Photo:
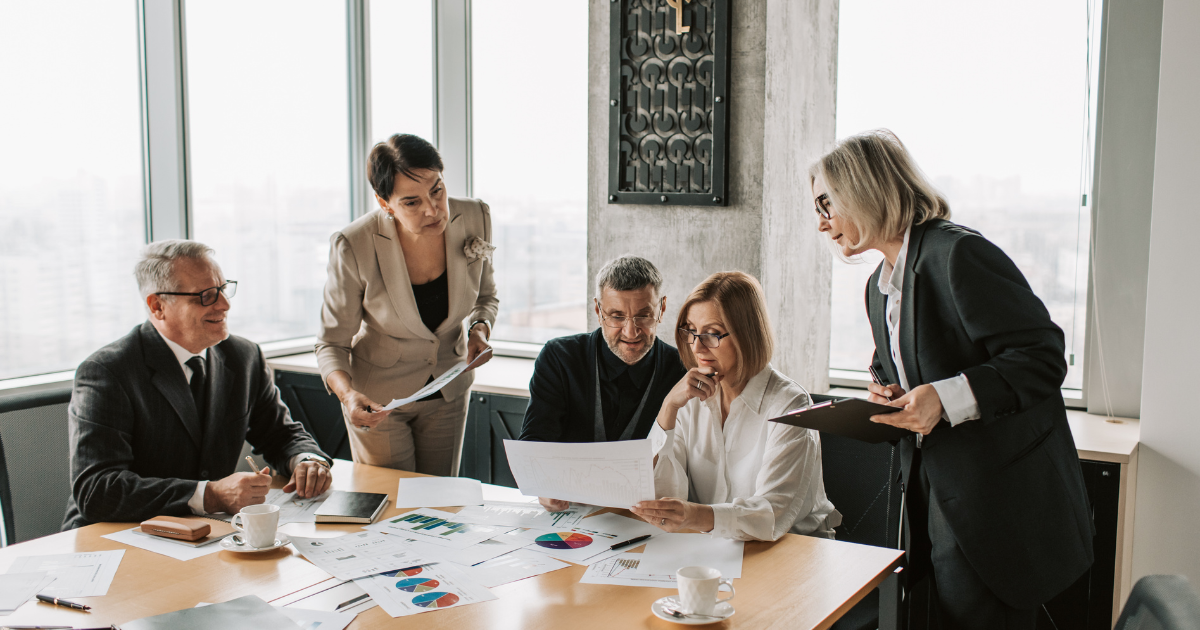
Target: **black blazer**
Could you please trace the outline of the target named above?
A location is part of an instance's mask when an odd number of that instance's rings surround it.
[[[979,405],[981,418],[952,427],[943,420],[924,440],[920,459],[961,550],[991,590],[1007,605],[1029,609],[1047,601],[1073,583],[1092,563],[1092,521],[1080,467],[1060,389],[1067,372],[1063,334],[1010,258],[977,232],[941,219],[912,226],[904,272],[899,330],[900,353],[910,388],[964,374]],[[893,383],[900,382],[890,355],[885,296],[877,290],[882,262],[866,286],[866,304],[877,347],[873,363]],[[901,464],[906,483],[910,485],[915,442],[911,436],[901,442]],[[924,515],[912,515],[910,523],[924,523]]]
[[[590,332],[556,338],[546,343],[535,362],[533,375],[529,384],[530,397],[522,427],[521,440],[560,442],[595,442],[595,383],[599,344],[605,343],[600,329]],[[668,393],[687,372],[675,348],[656,337],[654,352],[657,374],[633,435],[633,439],[642,439],[647,436]]]
[[[208,415],[200,418],[178,359],[148,321],[86,359],[77,369],[68,415],[72,490],[62,528],[66,530],[101,521],[138,522],[159,515],[191,516],[188,504],[199,480],[217,480],[234,473],[244,441],[249,441],[268,460],[274,472],[287,473],[289,460],[296,454],[308,452],[325,456],[304,428],[289,417],[259,346],[235,335],[208,349],[206,357]]]

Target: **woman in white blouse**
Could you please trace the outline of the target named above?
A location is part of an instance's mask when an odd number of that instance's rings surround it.
[[[774,343],[761,287],[755,278],[740,272],[722,272],[711,275],[691,292],[679,313],[676,340],[683,363],[690,369],[664,401],[649,437],[655,449],[654,487],[660,500],[639,502],[631,511],[667,532],[688,529],[740,540],[775,540],[788,532],[831,538],[842,517],[826,497],[823,484],[819,436],[815,431],[767,421],[808,403],[804,389],[769,365]]]

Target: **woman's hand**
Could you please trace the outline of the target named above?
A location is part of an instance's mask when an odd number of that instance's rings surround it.
[[[910,430],[927,436],[942,418],[943,407],[936,389],[931,384],[925,384],[917,387],[912,391],[893,401],[885,402],[891,406],[902,407],[900,412],[871,416],[870,421],[886,424]]]
[[[668,405],[677,410],[685,406],[691,398],[699,398],[702,402],[715,393],[716,386],[721,380],[723,376],[715,374],[715,370],[710,367],[703,367],[690,369],[685,375],[672,389],[664,400],[664,405]]]
[[[643,501],[636,504],[631,508],[631,512],[653,525],[667,532],[673,532],[686,529],[708,532],[714,528],[714,513],[712,507],[708,505],[693,503],[675,498],[665,497],[654,501]]]
[[[549,512],[560,512],[570,508],[570,503],[566,501],[542,497],[539,497],[539,502],[542,507]]]
[[[491,349],[482,326],[478,325],[471,328],[468,334],[467,345],[467,362],[469,366],[486,350]],[[478,364],[471,367],[470,369],[474,369],[490,361],[494,353],[488,353]]]
[[[906,394],[905,390],[896,384],[884,385],[873,383],[869,383],[867,387],[870,393],[867,400],[878,404],[889,404],[893,401]]]
[[[351,424],[357,427],[373,428],[386,418],[391,412],[383,409],[380,405],[356,390],[350,389],[341,396],[341,401],[350,412]]]

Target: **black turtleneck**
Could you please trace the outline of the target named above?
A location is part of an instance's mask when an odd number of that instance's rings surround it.
[[[607,440],[618,440],[633,416],[652,378],[656,359],[655,347],[634,365],[627,364],[614,353],[601,334],[597,351],[600,358],[598,365],[603,416]],[[658,405],[648,411],[644,408],[642,413],[657,415]]]

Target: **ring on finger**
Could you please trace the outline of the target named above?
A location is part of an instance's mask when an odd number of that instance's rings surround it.
[[[700,389],[702,389],[702,382],[697,380],[694,383],[695,388]]]

